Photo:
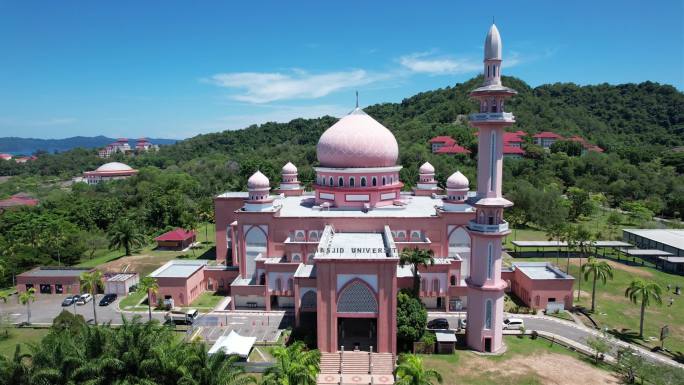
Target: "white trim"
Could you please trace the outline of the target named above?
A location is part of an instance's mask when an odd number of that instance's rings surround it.
[[[396,192],[392,192],[390,193],[385,193],[381,194],[381,200],[397,199],[396,198]]]
[[[316,167],[313,169],[317,172],[342,173],[358,174],[361,173],[382,173],[397,172],[401,170],[404,166],[393,166],[389,167],[383,167],[361,168],[336,168]]]
[[[319,193],[319,198],[322,199],[329,200],[333,200],[335,199],[335,195],[334,194],[326,193],[321,193],[323,192]]]
[[[360,201],[364,202],[370,200],[370,196],[367,194],[346,194],[345,196],[345,200],[350,201]]]

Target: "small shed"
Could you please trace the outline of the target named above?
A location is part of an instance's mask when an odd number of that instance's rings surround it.
[[[448,331],[436,331],[435,335],[437,343],[436,350],[438,354],[453,354],[457,340],[455,333],[452,331]]]
[[[126,296],[130,291],[131,287],[139,283],[139,275],[136,273],[108,273],[105,278],[105,293],[108,294],[112,293],[121,296]]]
[[[208,352],[209,355],[216,353],[221,350],[228,355],[237,355],[243,359],[247,359],[256,341],[256,337],[246,337],[240,335],[233,330],[232,329],[228,336],[220,336]]]
[[[194,243],[196,239],[196,235],[194,231],[189,231],[181,228],[177,228],[173,230],[165,233],[155,238],[155,240],[157,243],[157,247],[161,249],[180,250],[184,250],[190,246]]]

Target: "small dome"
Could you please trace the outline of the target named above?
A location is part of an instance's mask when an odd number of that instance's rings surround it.
[[[433,166],[428,162],[425,162],[424,164],[420,166],[419,171],[420,174],[434,174],[435,170]]]
[[[296,174],[298,170],[297,169],[295,165],[290,162],[288,162],[288,163],[284,165],[281,171],[282,171],[282,174]]]
[[[502,60],[502,44],[500,35],[498,30],[495,24],[492,24],[486,38],[485,45],[485,51],[484,55],[485,60],[489,59]]]
[[[398,156],[398,144],[393,134],[385,127],[357,107],[353,112],[341,119],[322,134],[317,145],[317,157],[322,167],[343,168],[384,167],[395,166]]]
[[[454,172],[447,180],[447,189],[458,190],[469,190],[469,181],[467,177],[459,171]]]
[[[247,181],[248,189],[266,189],[270,188],[270,182],[268,178],[264,174],[257,170]]]
[[[132,171],[133,169],[129,166],[125,164],[118,162],[111,162],[102,165],[96,169],[96,171],[101,172],[127,171]]]

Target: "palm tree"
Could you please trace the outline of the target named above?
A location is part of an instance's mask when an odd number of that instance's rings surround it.
[[[436,380],[440,385],[443,381],[441,374],[433,369],[426,369],[421,358],[412,354],[402,354],[399,358],[397,367],[395,373],[397,378],[396,385],[434,385]]]
[[[580,271],[582,271],[582,257],[586,255],[588,250],[592,243],[591,238],[591,233],[587,229],[582,226],[577,226],[574,232],[574,236],[573,236],[575,244],[579,249],[580,253],[580,257],[579,264]],[[577,299],[579,302],[581,290],[582,276],[581,273],[578,277],[578,284]]]
[[[565,223],[558,223],[550,226],[546,229],[546,233],[548,240],[552,241],[554,240],[560,243],[566,232],[566,227],[567,227]],[[560,244],[557,248],[556,259],[556,265],[560,264],[559,263],[560,251]]]
[[[97,324],[96,303],[96,299],[95,297],[98,291],[98,290],[102,288],[102,280],[103,276],[102,272],[95,270],[96,271],[82,273],[80,277],[80,284],[81,290],[89,293],[93,296],[92,303],[93,308],[94,320],[95,324]]]
[[[35,292],[36,292],[35,288],[32,287],[23,292],[19,295],[19,300],[22,305],[26,305],[27,307],[27,323],[30,324],[31,313],[31,309],[30,304],[35,301],[36,297]]]
[[[156,279],[148,276],[142,279],[139,283],[137,290],[138,293],[144,293],[147,295],[148,309],[149,320],[152,321],[151,306],[151,294],[153,293],[156,295],[158,292],[159,287]]]
[[[127,256],[131,255],[131,249],[135,247],[142,247],[145,242],[145,237],[130,219],[121,219],[113,224],[109,231],[108,238],[109,236],[109,249],[115,249],[124,248],[126,257]]]
[[[403,268],[406,265],[412,265],[413,269],[413,290],[415,294],[419,294],[420,282],[418,267],[422,266],[434,265],[434,252],[430,249],[423,249],[415,248],[411,249],[405,248],[400,255],[400,264]]]
[[[643,330],[645,310],[648,305],[652,302],[654,302],[658,305],[662,305],[662,298],[661,296],[663,291],[661,286],[654,282],[647,282],[641,279],[634,279],[625,292],[625,297],[629,298],[632,303],[636,304],[640,302],[641,303],[640,322],[640,328],[639,337],[643,339]]]
[[[287,347],[281,346],[274,348],[272,354],[276,361],[274,366],[270,367],[265,371],[262,383],[264,385],[289,385],[293,384],[302,385],[315,385],[317,376],[319,369],[319,354],[318,350],[307,350],[303,342],[298,341]]]
[[[239,358],[238,356],[229,356],[221,351],[211,355],[208,354],[203,343],[190,345],[190,352],[183,365],[188,369],[185,375],[178,383],[187,383],[195,385],[240,385],[257,384],[255,376],[245,374],[243,367],[235,365]],[[187,378],[188,382],[182,382]]]
[[[595,312],[595,298],[596,284],[597,280],[601,280],[605,286],[607,279],[613,279],[613,274],[612,267],[608,263],[604,261],[600,261],[594,257],[590,257],[587,263],[582,267],[582,271],[584,274],[584,279],[588,281],[590,276],[593,276],[592,293],[591,312]]]

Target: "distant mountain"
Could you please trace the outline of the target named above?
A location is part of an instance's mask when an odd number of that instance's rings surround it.
[[[0,137],[0,153],[7,153],[15,155],[21,154],[28,155],[35,153],[37,151],[45,151],[51,153],[56,152],[61,152],[76,148],[94,148],[103,147],[117,140],[103,136],[89,137],[77,136],[63,139],[42,139],[30,138],[8,137]],[[175,144],[178,140],[168,139],[148,139],[151,143],[159,145],[166,145]],[[131,147],[134,147],[136,139],[129,139]]]

